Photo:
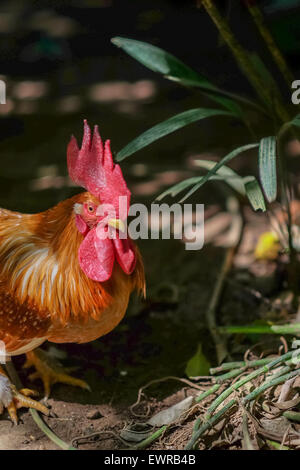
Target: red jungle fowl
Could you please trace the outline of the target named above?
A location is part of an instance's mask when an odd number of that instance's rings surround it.
[[[125,315],[131,292],[135,289],[143,292],[145,288],[143,263],[137,248],[124,232],[130,201],[130,194],[119,166],[113,162],[109,140],[103,145],[96,125],[92,136],[88,124],[84,120],[84,133],[81,150],[79,149],[75,137],[71,138],[67,151],[67,156],[69,175],[74,182],[87,190],[39,214],[26,214],[0,209],[0,340],[4,343],[7,354],[12,356],[26,353],[27,357],[25,367],[34,366],[36,370],[31,377],[41,377],[47,397],[50,392],[50,387],[53,383],[60,382],[88,388],[85,382],[67,375],[63,369],[52,364],[45,352],[36,348],[46,340],[56,343],[83,343],[92,341],[112,331]],[[42,404],[31,399],[32,391],[27,389],[17,391],[0,365],[0,414],[6,407],[13,421],[17,422],[17,407],[34,407],[45,413],[49,410]],[[119,198],[125,202],[120,210]],[[113,236],[102,236],[113,232]]]

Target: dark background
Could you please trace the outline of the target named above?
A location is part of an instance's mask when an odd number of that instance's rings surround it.
[[[0,206],[31,212],[42,210],[75,192],[66,179],[65,148],[72,132],[81,140],[82,119],[87,118],[91,125],[98,123],[103,137],[111,139],[113,150],[117,150],[148,128],[162,120],[192,107],[215,105],[196,91],[185,89],[148,70],[113,45],[109,40],[115,36],[129,37],[152,43],[172,53],[216,84],[228,90],[254,96],[252,89],[237,67],[230,53],[204,9],[196,7],[196,1],[93,0],[83,1],[1,1],[0,10],[0,75],[7,85],[7,105],[0,105],[0,153],[1,157],[0,180]],[[178,178],[172,171],[184,171],[188,168],[187,157],[194,152],[219,152],[226,148],[245,142],[245,130],[237,123],[215,118],[190,126],[138,153],[123,164],[126,177],[133,181],[136,197],[154,197],[165,184],[171,183]],[[298,56],[300,44],[300,16],[299,1],[265,1],[260,3],[265,13],[268,24],[297,77],[299,66]],[[225,14],[241,43],[250,51],[257,51],[282,84],[282,93],[288,101],[291,94],[281,80],[242,2],[238,1],[222,1],[217,4]],[[157,171],[166,171],[158,182],[152,182]]]

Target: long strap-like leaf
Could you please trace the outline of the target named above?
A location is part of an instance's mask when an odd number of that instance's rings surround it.
[[[216,163],[216,165],[205,175],[201,181],[192,188],[190,190],[179,202],[183,202],[189,197],[198,189],[204,184],[225,164],[234,158],[239,154],[242,152],[249,150],[258,146],[257,142],[254,144],[249,144],[238,148],[234,150],[221,159],[220,162]]]
[[[273,202],[276,198],[277,194],[277,182],[276,159],[276,140],[275,136],[266,137],[261,140],[259,146],[259,171],[261,183],[267,199],[269,202]]]
[[[133,140],[117,153],[116,158],[117,161],[121,161],[129,156],[161,138],[187,125],[205,118],[220,115],[233,117],[233,114],[225,110],[204,108],[196,108],[180,113],[160,123],[149,129]]]
[[[160,73],[166,78],[186,86],[199,88],[203,93],[211,99],[217,102],[234,113],[236,117],[241,118],[242,111],[238,103],[239,102],[255,108],[261,113],[266,114],[265,110],[255,102],[242,96],[232,93],[220,88],[185,64],[174,56],[166,51],[158,47],[151,44],[123,37],[116,37],[111,39],[113,44],[121,48],[129,55],[149,69],[155,72]]]

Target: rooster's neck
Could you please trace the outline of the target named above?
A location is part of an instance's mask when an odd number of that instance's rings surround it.
[[[83,193],[65,201],[42,213],[33,215],[26,215],[5,211],[3,217],[3,224],[0,216],[0,237],[2,241],[0,245],[0,280],[6,284],[5,288],[22,303],[33,303],[38,310],[47,314],[63,323],[67,323],[71,317],[76,321],[85,321],[90,317],[97,319],[103,309],[110,303],[112,287],[110,283],[97,283],[89,279],[80,268],[78,258],[78,250],[83,237],[77,229],[75,223],[74,204],[87,196]]]

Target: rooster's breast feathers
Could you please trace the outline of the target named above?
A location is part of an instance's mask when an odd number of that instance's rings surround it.
[[[111,280],[103,283],[96,282],[88,278],[80,268],[78,260],[78,250],[83,237],[76,228],[75,223],[74,204],[94,197],[88,193],[81,193],[40,214],[29,215],[5,210],[0,210],[0,337],[3,330],[14,338],[47,338],[57,342],[73,341],[78,342],[89,341],[113,329],[123,316],[127,306],[130,293],[135,288],[144,289],[143,266],[137,251],[138,262],[134,273],[128,277],[116,264]]]

